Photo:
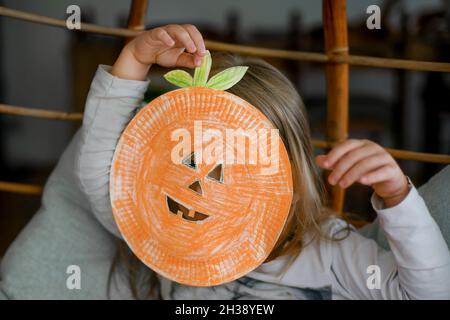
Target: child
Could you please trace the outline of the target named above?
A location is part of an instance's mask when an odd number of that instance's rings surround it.
[[[289,81],[277,70],[262,60],[223,55],[214,66],[213,73],[235,65],[247,65],[249,69],[243,79],[228,91],[246,100],[259,109],[278,129],[291,159],[294,185],[294,198],[287,222],[274,249],[265,263],[241,279],[213,288],[184,287],[157,275],[160,284],[156,288],[160,297],[168,299],[175,298],[299,298],[370,299],[450,299],[450,255],[439,228],[431,217],[424,202],[392,157],[381,146],[366,140],[348,140],[336,146],[328,154],[316,157],[317,166],[331,171],[328,179],[331,184],[346,188],[356,182],[373,187],[374,191],[371,201],[389,241],[392,251],[384,251],[373,241],[361,236],[324,208],[322,187],[315,167],[306,114],[300,97]],[[94,79],[87,100],[82,130],[82,142],[77,161],[77,174],[82,188],[89,200],[94,214],[109,231],[121,238],[113,217],[109,196],[109,171],[115,147],[122,132],[140,105],[148,84],[147,75],[152,64],[170,68],[177,67],[193,68],[200,65],[206,52],[204,42],[198,30],[192,25],[169,25],[144,32],[125,46],[113,67],[100,66]],[[380,281],[370,278],[375,269]],[[142,292],[137,287],[133,292]]]

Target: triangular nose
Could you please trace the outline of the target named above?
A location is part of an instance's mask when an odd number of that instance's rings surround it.
[[[202,188],[200,182],[201,181],[195,180],[193,183],[188,186],[188,188],[192,190],[201,195],[202,195]]]

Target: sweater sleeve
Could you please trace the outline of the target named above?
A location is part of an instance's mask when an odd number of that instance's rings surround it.
[[[76,173],[81,189],[86,195],[93,213],[105,228],[116,236],[121,237],[112,213],[109,192],[109,178],[111,163],[116,145],[123,130],[134,115],[142,100],[149,83],[149,81],[126,80],[115,77],[109,73],[111,67],[100,65],[95,75],[87,98],[81,131],[82,135],[75,166]]]
[[[378,214],[381,226],[387,237],[392,251],[383,250],[372,240],[367,239],[355,232],[350,232],[346,240],[332,242],[332,258],[331,269],[333,276],[333,293],[348,299],[450,299],[450,253],[439,228],[431,216],[425,203],[413,185],[406,198],[396,206],[384,209],[381,200],[376,195],[372,195],[372,205]]]

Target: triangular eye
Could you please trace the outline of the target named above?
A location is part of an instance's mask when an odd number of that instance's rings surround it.
[[[217,181],[223,183],[223,166],[222,164],[218,164],[208,173],[207,177],[209,178]]]
[[[195,181],[187,187],[200,195],[202,195],[202,188],[200,182],[197,180]]]
[[[191,168],[196,169],[197,169],[197,165],[196,160],[195,153],[192,153],[182,161],[183,164]]]

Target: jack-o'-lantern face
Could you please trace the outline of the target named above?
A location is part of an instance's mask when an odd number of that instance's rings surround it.
[[[210,181],[214,181],[217,183],[224,183],[223,176],[223,164],[218,164],[214,165],[213,169],[206,173],[202,172],[198,166],[195,153],[191,153],[189,156],[182,161],[182,164],[189,168],[188,170],[195,170],[200,176],[196,178],[193,182],[188,185],[187,188],[194,192],[196,195],[203,196],[203,190],[202,186],[206,180],[203,179],[210,179]],[[204,213],[199,212],[194,209],[189,207],[188,205],[184,205],[170,196],[171,195],[166,195],[167,205],[168,211],[173,214],[177,215],[183,219],[196,223],[201,223],[210,216]]]
[[[117,146],[111,170],[110,189],[114,217],[124,238],[137,257],[153,270],[176,282],[199,286],[215,285],[233,280],[246,274],[262,263],[267,257],[275,244],[287,218],[292,198],[292,180],[288,155],[278,135],[267,143],[276,146],[276,153],[269,156],[277,165],[276,170],[265,172],[268,163],[230,162],[229,153],[237,154],[243,150],[225,138],[231,130],[243,130],[247,132],[259,132],[263,129],[273,129],[272,125],[259,110],[240,98],[224,91],[201,87],[194,87],[171,91],[154,100],[137,114],[125,130]],[[243,145],[247,147],[258,135],[250,135]],[[202,139],[195,139],[200,122]],[[258,140],[255,145],[260,147],[268,144]],[[205,133],[209,133],[208,139],[204,139]]]

